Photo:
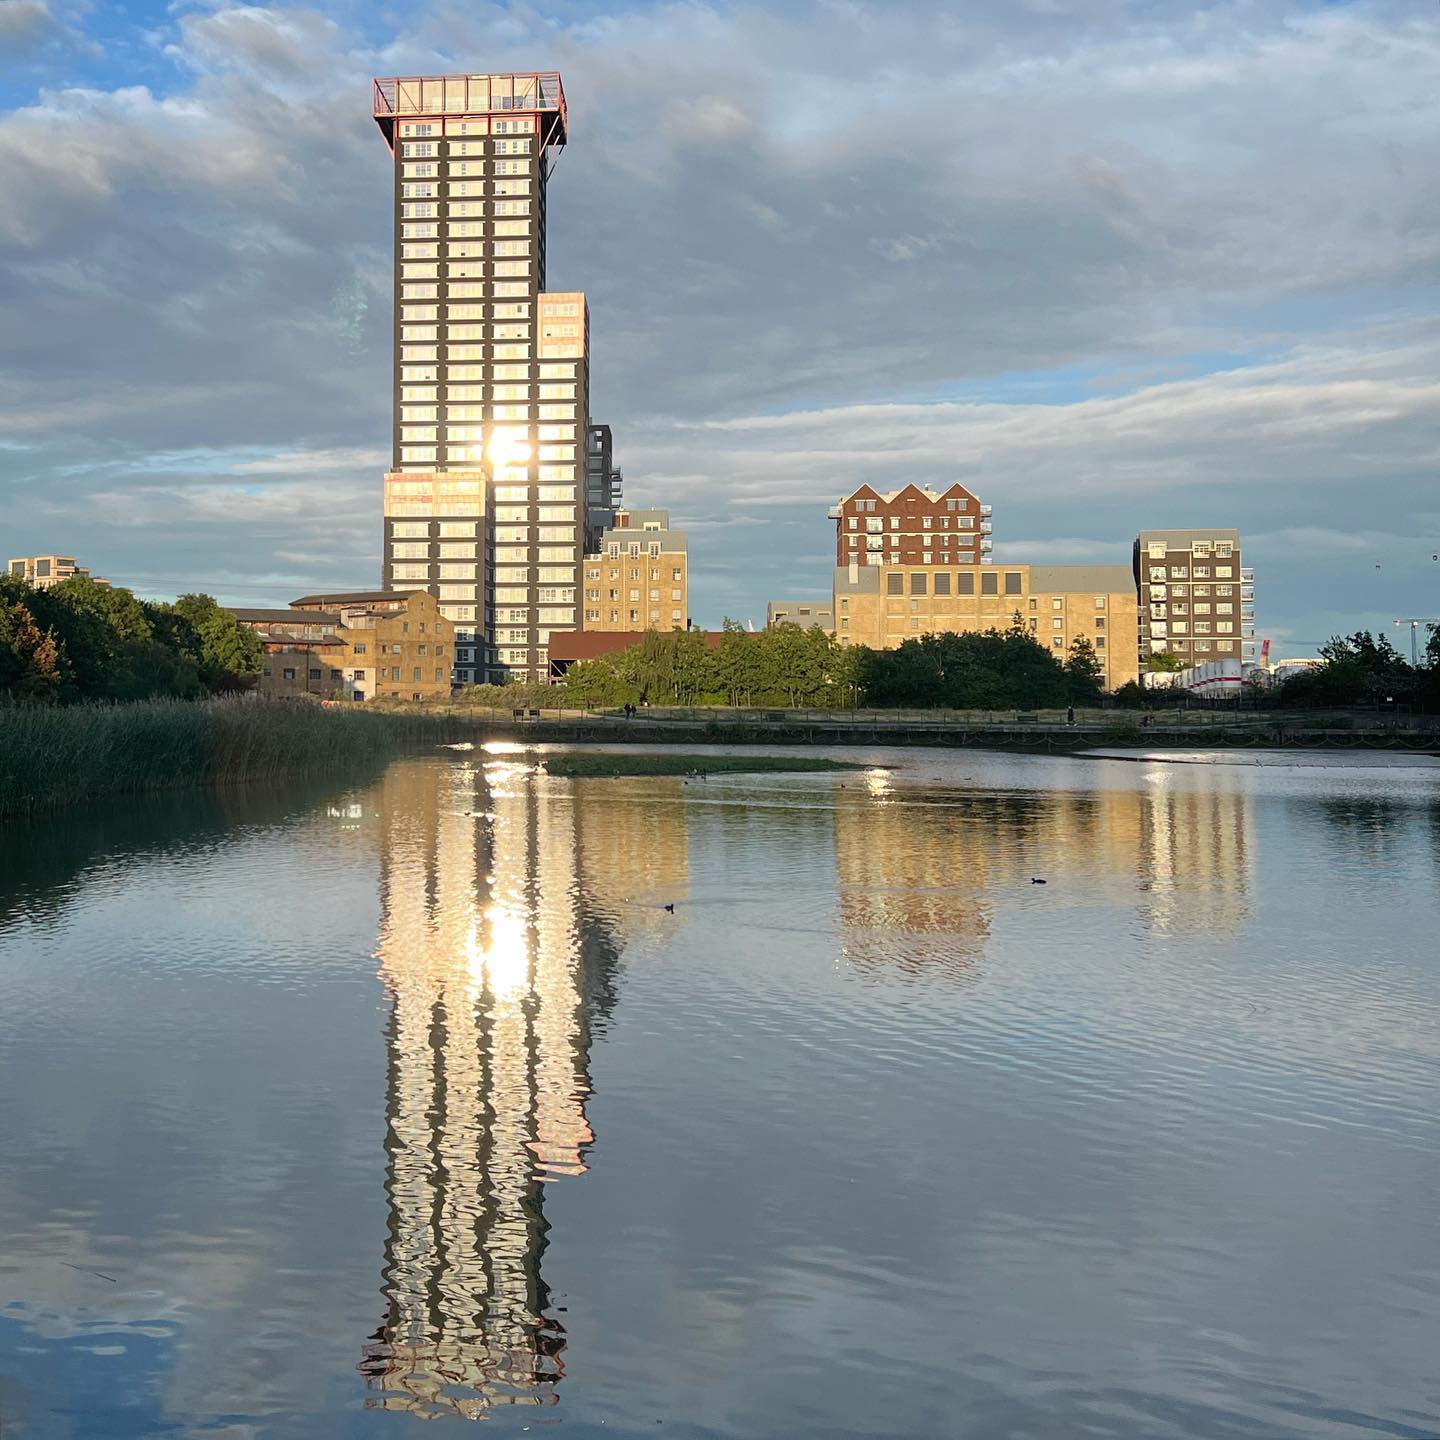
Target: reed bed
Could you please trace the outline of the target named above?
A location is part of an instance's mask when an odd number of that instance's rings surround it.
[[[254,696],[196,702],[163,699],[111,705],[44,706],[0,703],[0,815],[16,815],[75,803],[100,795],[259,781],[290,774],[332,772],[382,760],[401,748],[451,739],[474,728],[447,716],[412,712],[377,712],[262,699]]]

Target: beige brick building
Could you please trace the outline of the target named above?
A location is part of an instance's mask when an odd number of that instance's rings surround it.
[[[661,509],[617,511],[615,527],[601,532],[596,553],[584,557],[582,630],[602,632],[685,629],[688,621],[688,536],[670,528],[668,511]]]
[[[277,696],[362,701],[374,699],[436,700],[450,697],[454,651],[454,626],[441,612],[438,600],[426,591],[402,592],[371,591],[303,596],[286,609],[263,610],[235,609],[230,612],[261,636],[263,650],[260,693]]]
[[[958,633],[1008,629],[1017,615],[1037,640],[1063,661],[1073,640],[1084,636],[1094,645],[1110,690],[1138,677],[1137,602],[1129,566],[1000,565],[982,564],[955,567],[857,564],[837,567],[834,573],[834,610],[837,639],[884,650],[929,633]]]

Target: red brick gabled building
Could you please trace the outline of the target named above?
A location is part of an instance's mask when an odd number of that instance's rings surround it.
[[[828,511],[836,523],[836,564],[843,566],[851,564],[956,565],[988,563],[991,552],[991,508],[958,482],[939,492],[912,483],[891,492],[880,492],[864,484]]]

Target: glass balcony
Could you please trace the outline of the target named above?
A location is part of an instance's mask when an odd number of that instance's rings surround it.
[[[993,526],[991,521],[986,520],[981,522],[980,531],[982,535],[987,535],[992,533]]]
[[[981,504],[979,510],[982,517],[990,517],[992,514],[992,506],[988,504]]]

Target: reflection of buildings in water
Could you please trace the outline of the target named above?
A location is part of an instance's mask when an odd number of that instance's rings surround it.
[[[971,977],[991,933],[993,891],[1039,878],[1096,896],[1111,877],[1145,890],[1144,913],[1148,923],[1166,930],[1189,924],[1198,929],[1237,923],[1246,915],[1254,851],[1250,798],[1242,793],[1177,792],[1165,783],[1140,788],[1038,792],[885,790],[841,803],[834,816],[840,920],[848,963],[862,973],[922,973],[938,971]]]
[[[922,973],[939,969],[961,976],[972,973],[990,930],[990,907],[984,899],[995,850],[970,843],[983,829],[969,804],[936,804],[870,785],[866,794],[841,799],[833,817],[840,920],[846,960],[860,973]]]
[[[493,766],[485,779],[468,763],[402,763],[393,767],[377,789],[382,841],[379,969],[390,996],[388,1177],[390,1224],[384,1287],[390,1308],[362,1363],[376,1407],[479,1418],[495,1404],[549,1404],[562,1371],[563,1329],[546,1311],[548,1296],[539,1272],[547,1229],[542,1210],[545,1181],[583,1173],[591,1133],[585,1115],[588,1051],[587,967],[612,964],[603,936],[583,945],[574,811],[541,795],[537,779],[519,767]]]
[[[630,939],[643,930],[663,927],[667,921],[662,904],[689,897],[687,798],[683,781],[676,776],[645,779],[643,788],[609,781],[590,782],[576,787],[574,794],[579,840],[579,872],[587,905]]]
[[[1147,770],[1140,792],[1138,868],[1146,893],[1145,918],[1154,929],[1175,933],[1197,933],[1237,928],[1248,917],[1255,849],[1252,797],[1242,790],[1179,789],[1173,772],[1165,766]]]

